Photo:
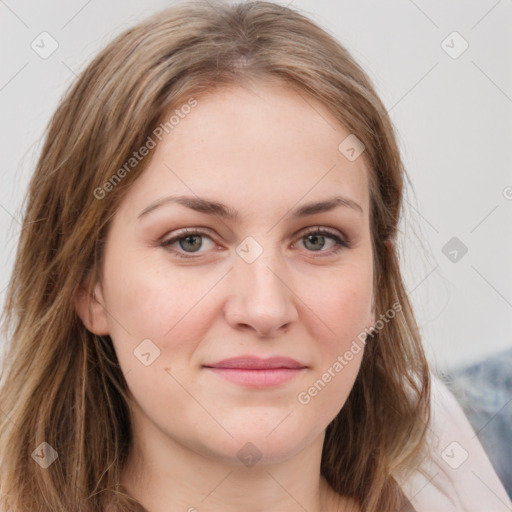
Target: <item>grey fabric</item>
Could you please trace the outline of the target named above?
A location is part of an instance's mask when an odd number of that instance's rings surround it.
[[[512,500],[512,348],[483,360],[475,364],[441,375],[444,381],[458,400],[465,412],[489,458],[509,495]]]

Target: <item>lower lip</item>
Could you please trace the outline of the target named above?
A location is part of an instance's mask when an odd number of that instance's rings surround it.
[[[243,385],[257,387],[266,387],[275,386],[286,382],[294,378],[302,372],[306,368],[298,368],[290,369],[286,368],[264,369],[237,369],[215,368],[207,368],[227,380],[231,382]]]

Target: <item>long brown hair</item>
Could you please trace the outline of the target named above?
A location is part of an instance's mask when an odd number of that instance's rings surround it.
[[[429,373],[414,315],[403,283],[396,244],[405,175],[391,121],[368,76],[340,43],[298,11],[268,2],[255,1],[233,5],[187,2],[163,11],[121,34],[93,59],[62,100],[48,126],[45,142],[30,185],[15,264],[7,295],[3,326],[8,348],[1,375],[0,402],[3,413],[0,426],[0,503],[6,512],[56,512],[112,510],[143,511],[143,507],[126,494],[118,481],[130,447],[131,430],[127,404],[128,390],[109,336],[95,336],[82,325],[72,301],[85,276],[97,277],[109,222],[131,184],[151,161],[151,153],[109,186],[105,187],[162,122],[164,114],[218,87],[267,79],[279,81],[323,103],[341,123],[364,143],[370,181],[370,217],[374,266],[375,312],[386,312],[395,302],[401,305],[394,318],[369,336],[359,374],[346,404],[327,428],[320,470],[335,491],[356,499],[365,511],[397,510],[406,502],[396,476],[414,466],[425,445],[425,431],[430,415],[430,390]],[[34,461],[55,458],[55,462],[44,469]]]

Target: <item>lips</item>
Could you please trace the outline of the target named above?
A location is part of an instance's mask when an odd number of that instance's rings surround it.
[[[261,358],[253,356],[242,356],[223,360],[215,363],[204,365],[204,366],[209,368],[230,369],[256,370],[283,369],[297,369],[306,368],[307,366],[291,358],[282,356],[266,358]]]
[[[279,356],[278,357],[262,358],[251,356],[244,356],[227,359],[215,363],[204,365],[204,368],[208,370],[227,381],[246,387],[261,388],[276,386],[291,380],[296,377],[309,367],[291,358]]]

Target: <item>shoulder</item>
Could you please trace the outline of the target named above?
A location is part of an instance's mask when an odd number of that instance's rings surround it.
[[[417,512],[425,512],[433,510],[440,512],[464,511],[471,512],[482,512],[491,510],[495,512],[510,511],[512,504],[475,433],[457,400],[439,378],[432,374],[432,417],[428,432],[428,455],[401,486]]]

